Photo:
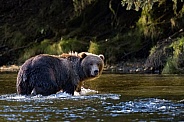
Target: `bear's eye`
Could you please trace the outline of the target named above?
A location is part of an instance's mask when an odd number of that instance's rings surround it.
[[[88,64],[92,66],[94,64],[90,63]]]

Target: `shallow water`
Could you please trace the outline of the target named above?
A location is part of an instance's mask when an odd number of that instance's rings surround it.
[[[0,73],[0,121],[127,121],[184,121],[184,76],[180,75],[140,75],[136,74],[132,75],[118,74],[104,74],[98,79],[91,81],[85,82],[84,87],[82,90],[82,95],[75,93],[75,96],[71,96],[67,94],[61,92],[53,95],[47,96],[43,96],[39,95],[35,96],[20,96],[16,94],[16,90],[15,86],[16,82],[16,73]]]

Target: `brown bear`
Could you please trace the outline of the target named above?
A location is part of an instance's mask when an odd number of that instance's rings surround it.
[[[59,57],[43,54],[38,55],[27,60],[21,67],[18,73],[16,86],[17,88],[17,93],[23,95],[35,95],[40,94],[45,96],[47,95],[54,94],[61,90],[72,95],[74,95],[74,91],[80,92],[81,90],[82,81],[90,79],[93,79],[99,76],[102,72],[104,65],[104,56],[102,55],[97,55],[83,52],[77,55],[75,55],[65,54],[60,57]]]

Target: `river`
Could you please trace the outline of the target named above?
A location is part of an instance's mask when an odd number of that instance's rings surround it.
[[[137,121],[141,122],[146,121],[184,121],[184,75],[162,75],[128,74],[104,74],[99,78],[92,81],[86,81],[82,90],[82,95],[77,94],[77,93],[73,96],[63,93],[59,93],[48,96],[43,96],[39,95],[35,96],[21,96],[16,94],[16,79],[17,73],[0,73],[0,121],[14,121],[18,122],[25,121],[80,121],[95,121],[99,122],[103,121],[107,122],[118,121],[124,122],[133,121]]]

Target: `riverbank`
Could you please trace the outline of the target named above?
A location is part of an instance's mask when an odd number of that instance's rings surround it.
[[[144,73],[148,73],[152,72],[147,70],[147,68],[146,70],[144,66],[145,60],[138,60],[135,62],[136,61],[132,62],[123,62],[113,65],[106,65],[104,69],[104,73],[118,73],[129,74],[133,74],[142,73],[140,74]]]
[[[18,72],[21,66],[13,65],[11,65],[7,66],[9,65],[5,66],[6,65],[0,67],[0,72]]]
[[[104,70],[103,72],[106,73],[118,73],[131,74],[142,73],[140,74],[145,73],[151,73],[151,70],[145,69],[144,65],[145,61],[143,60],[139,60],[135,62],[123,62],[113,65],[108,65],[110,64],[105,65]],[[5,65],[0,67],[0,72],[18,72],[21,66],[15,65]]]

